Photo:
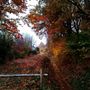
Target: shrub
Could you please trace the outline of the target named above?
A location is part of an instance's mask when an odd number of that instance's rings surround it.
[[[23,39],[19,39],[17,40],[16,41],[16,42],[13,47],[13,54],[15,58],[23,58],[28,55],[30,54],[31,50],[31,46],[28,44],[31,42],[26,42],[26,40],[24,41]]]
[[[1,31],[0,34],[0,64],[5,63],[7,59],[12,58],[12,46],[14,43],[13,35],[11,34],[7,31]]]
[[[82,62],[82,60],[85,56],[90,54],[89,50],[90,52],[90,38],[89,40],[90,36],[90,32],[84,32],[86,31],[82,32],[79,34],[78,42],[77,39],[77,37],[75,33],[73,34],[71,34],[73,35],[67,38],[68,43],[67,41],[67,46],[68,46],[73,57],[76,58],[77,61],[75,62],[80,63],[81,60]]]
[[[90,81],[89,83],[90,77],[90,70],[87,70],[85,73],[80,75],[81,76],[75,77],[70,81],[72,82],[70,82],[74,89],[75,90],[89,90],[90,89],[89,85],[90,87]]]
[[[69,80],[71,80],[70,83],[72,86],[74,90],[88,90],[90,89],[89,85],[90,87],[90,81],[89,83],[90,79],[90,72],[89,67],[90,53],[90,32],[86,31],[81,31],[83,32],[79,33],[79,36],[78,41],[75,33],[73,34],[71,35],[73,36],[68,37],[67,42],[68,40],[67,44],[69,48],[69,52],[72,57],[73,57],[72,60],[72,61],[76,63],[72,64],[74,63],[70,64],[70,67],[75,64],[75,66],[72,71],[74,72],[71,73],[72,75]]]

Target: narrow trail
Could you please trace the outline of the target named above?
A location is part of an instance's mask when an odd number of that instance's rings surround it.
[[[43,59],[44,58],[40,55],[34,55],[32,56],[28,56],[22,59],[18,59],[10,61],[8,61],[5,65],[1,66],[0,67],[0,75],[2,73],[6,74],[7,73],[17,73],[15,74],[20,73],[36,73],[34,72],[38,73],[40,68],[41,68],[41,63]]]
[[[43,59],[43,56],[39,54],[36,55],[28,56],[24,58],[14,60],[10,61],[9,61],[5,64],[1,66],[0,67],[0,74],[5,74],[3,75],[10,74],[40,74],[40,70]],[[36,77],[5,77],[7,78],[0,77],[0,90],[40,90],[40,79]]]

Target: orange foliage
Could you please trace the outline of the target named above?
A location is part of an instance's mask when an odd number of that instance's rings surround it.
[[[52,35],[58,32],[60,33],[64,33],[65,31],[65,29],[63,25],[64,22],[65,21],[60,19],[55,22],[52,22],[51,25],[47,26],[48,34],[51,35]]]
[[[11,0],[17,5],[21,5],[23,2],[23,0]]]
[[[40,35],[44,34],[46,30],[39,32],[41,30],[45,27],[48,28],[49,24],[48,25],[48,20],[46,16],[37,14],[36,13],[32,13],[28,15],[28,18],[33,25],[33,27],[38,35]]]
[[[33,24],[36,22],[42,21],[46,21],[48,19],[44,16],[40,15],[32,13],[33,14],[29,14],[28,17],[28,18],[31,22]]]
[[[26,0],[12,0],[14,4],[16,4],[18,7],[18,11],[21,12],[22,12],[22,10],[27,8],[25,1]]]
[[[40,15],[33,13],[29,15],[28,16],[28,17],[32,24],[35,25],[32,27],[36,29],[42,24],[40,24],[36,22],[43,21],[45,24],[46,29],[47,27],[47,31],[49,35],[55,34],[57,32],[65,32],[64,25],[63,27],[64,20],[60,18],[56,21],[54,21],[50,23],[47,17],[45,16]],[[40,30],[35,30],[38,31]]]

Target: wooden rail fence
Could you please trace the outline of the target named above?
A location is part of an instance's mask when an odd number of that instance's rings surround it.
[[[43,77],[44,76],[48,76],[48,74],[46,73],[43,74],[42,69],[40,69],[40,74],[0,74],[0,77],[5,77],[3,78],[12,77],[38,77],[39,75],[40,79],[40,87],[42,87],[43,79],[42,81]]]

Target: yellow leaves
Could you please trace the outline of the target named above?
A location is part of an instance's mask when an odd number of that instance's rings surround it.
[[[52,48],[53,53],[55,57],[57,57],[60,51],[60,49],[56,48]]]
[[[57,59],[61,56],[59,55],[63,55],[62,54],[65,49],[65,41],[63,40],[57,40],[59,41],[55,41],[51,43],[50,44],[50,48],[49,46],[50,50],[50,54],[51,53],[53,58],[55,58],[55,60],[59,60]]]

